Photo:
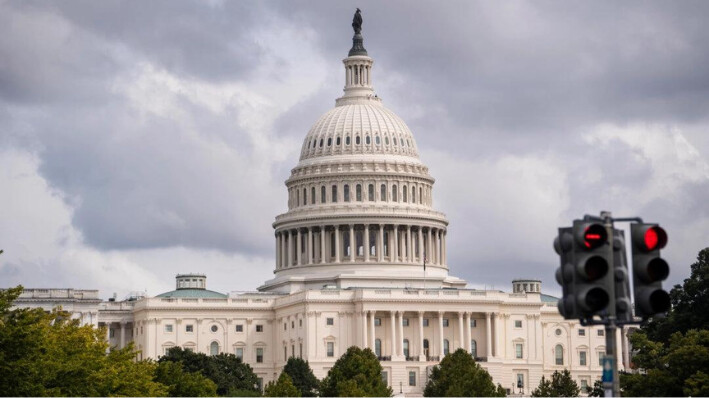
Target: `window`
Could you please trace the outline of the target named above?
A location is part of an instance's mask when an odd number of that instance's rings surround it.
[[[374,325],[377,326],[381,326],[381,318],[375,318],[374,321]]]
[[[379,339],[375,339],[375,354],[377,357],[381,357],[381,340]]]
[[[311,187],[311,204],[315,204],[316,202],[316,194],[315,187]]]
[[[362,188],[361,184],[357,184],[356,187],[356,200],[361,202],[362,200]]]
[[[428,356],[429,352],[429,341],[428,339],[424,339],[423,344],[424,351],[424,355]]]
[[[477,325],[476,319],[470,319],[470,326],[471,328],[475,328]]]
[[[325,186],[321,186],[321,203],[326,203],[326,190]]]
[[[449,319],[445,318],[442,321],[443,327],[449,327]]]
[[[355,140],[356,144],[356,145],[360,145],[361,140],[360,136],[356,136]]]
[[[256,332],[263,332],[263,325],[256,325]]]
[[[257,377],[257,387],[259,391],[263,391],[263,378],[259,377],[258,379]]]
[[[524,388],[524,374],[518,373],[517,376],[517,383],[516,387],[521,389]]]
[[[374,201],[374,186],[373,184],[369,184],[368,187],[368,200],[370,201]]]
[[[366,136],[366,144],[369,145],[371,144],[371,140],[370,136]]]
[[[350,192],[349,185],[345,184],[344,187],[344,200],[345,202],[349,202],[350,200]]]
[[[302,327],[303,321],[302,319],[299,319],[299,327]]]
[[[263,363],[263,359],[264,349],[259,347],[260,348],[256,348],[256,362],[259,363]]]
[[[301,342],[299,345],[299,357],[302,358],[303,354],[303,345]]]
[[[416,372],[414,371],[409,371],[409,386],[416,386]]]
[[[422,188],[419,188],[419,204],[423,203],[422,202]]]
[[[307,205],[307,188],[303,188],[303,205]]]
[[[477,357],[477,345],[476,340],[471,340],[471,356],[476,357]]]
[[[384,371],[382,371],[381,376],[383,382],[388,386],[388,372]]]
[[[604,336],[604,330],[602,329],[598,329],[597,332],[597,336]]]
[[[334,342],[327,342],[327,357],[334,357]]]
[[[556,329],[555,332],[556,335],[559,336],[562,334],[562,330],[560,329]]]
[[[423,325],[424,327],[428,327],[429,325],[429,320],[428,318],[424,318],[423,321]]]
[[[449,354],[449,340],[445,339],[443,341],[443,352],[444,356]]]
[[[216,325],[212,325],[210,329],[213,332],[217,332],[218,330],[218,326]]]
[[[522,328],[522,321],[520,320],[515,320],[514,325],[515,328]]]
[[[115,337],[115,329],[110,329],[109,327],[109,338],[111,338]]]
[[[409,318],[403,318],[402,320],[402,324],[404,327],[408,327],[409,325]]]
[[[589,389],[589,383],[587,379],[581,379],[580,381],[581,385],[580,388],[582,393],[587,393]]]
[[[555,350],[555,364],[558,365],[562,365],[564,364],[563,357],[563,347],[560,345],[556,345]]]
[[[319,147],[321,147],[322,149],[323,145],[323,139],[321,138],[319,142]]]
[[[385,144],[388,145],[389,145],[389,138],[387,137],[385,137]]]
[[[243,332],[243,325],[241,324],[237,324],[235,327],[235,331],[238,332]]]
[[[345,142],[346,145],[349,146],[351,142],[350,138],[351,137],[347,136]]]
[[[602,352],[598,352],[599,364],[599,366],[603,366],[604,353]]]
[[[337,137],[336,140],[336,144],[338,147],[341,143],[341,137]]]
[[[397,141],[396,137],[393,137],[392,140],[393,145],[395,146],[397,145]]]
[[[412,187],[411,194],[411,202],[414,203],[416,202],[415,196],[416,198],[416,192],[415,187]]]
[[[332,138],[328,138],[327,142],[327,146],[330,147],[332,144]]]
[[[585,331],[586,330],[582,328],[578,330],[578,336],[584,336],[586,335]]]
[[[404,355],[407,359],[409,356],[409,341],[408,339],[404,339],[403,342],[403,349]]]
[[[392,201],[397,202],[398,200],[398,192],[397,187],[398,186],[394,185],[392,187]]]
[[[332,191],[331,200],[332,203],[337,203],[338,199],[337,198],[338,194],[337,185],[333,185],[331,191]]]
[[[384,184],[381,185],[380,194],[380,200],[382,201],[386,201],[387,199],[387,192],[386,185]]]
[[[330,317],[328,318],[326,318],[326,325],[330,326],[334,325],[334,318]]]
[[[218,342],[215,341],[210,344],[210,355],[214,356],[219,354],[219,346]]]
[[[516,358],[518,359],[522,359],[523,357],[523,344],[517,343],[519,344],[515,344],[515,348]]]
[[[168,324],[164,325],[164,331],[167,333],[172,333],[173,331],[173,325],[171,324]]]
[[[283,349],[283,353],[284,361],[288,360],[287,359],[287,346],[284,346]]]
[[[579,354],[579,365],[582,366],[586,366],[587,364],[587,355],[586,351],[580,351]]]
[[[295,345],[292,345],[291,348],[291,356],[294,357],[295,357]]]
[[[291,321],[291,329],[294,329],[295,327],[295,322],[293,321]]]
[[[193,325],[186,325],[185,327],[185,331],[188,333],[192,333],[193,331]]]
[[[408,188],[405,186],[403,186],[402,189],[402,198],[403,202],[407,202],[407,198]]]
[[[380,137],[378,135],[375,137],[375,141],[377,145],[380,145],[381,141],[380,142]]]
[[[287,330],[287,322],[284,322],[283,327],[284,331]]]

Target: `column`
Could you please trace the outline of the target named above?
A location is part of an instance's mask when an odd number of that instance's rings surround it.
[[[297,238],[296,242],[297,244],[296,253],[297,265],[302,265],[302,238],[301,229],[297,227]]]
[[[335,263],[339,263],[340,261],[340,255],[342,251],[342,249],[340,243],[340,235],[339,226],[335,224],[334,228],[335,240]]]
[[[424,314],[423,310],[418,312],[419,326],[419,361],[423,361],[426,360],[424,352],[424,345],[423,343],[425,338],[424,333],[423,321],[424,319]]]
[[[439,336],[439,359],[442,360],[444,355],[444,346],[443,339],[444,341],[443,330],[443,311],[439,311],[438,314]]]
[[[532,336],[531,338],[533,323],[533,315],[528,314],[526,317],[527,322],[526,326],[527,330],[527,345],[526,350],[527,354],[526,358],[530,360],[533,356],[532,353],[532,349],[536,350],[536,346],[535,344],[533,349]],[[590,351],[589,353],[589,360],[590,358]]]
[[[428,228],[426,237],[426,241],[427,253],[429,261],[431,264],[435,263],[435,253],[432,246],[432,238],[431,240],[432,229]]]
[[[375,331],[375,321],[376,311],[370,311],[371,318],[370,327],[370,334],[371,338],[370,343],[371,341],[370,346],[373,352],[375,349],[375,342],[376,338]]]
[[[426,261],[426,265],[431,263],[431,258],[429,248],[424,247],[423,234],[423,230],[420,226],[418,231],[419,253],[419,261],[422,265]]]
[[[493,336],[494,338],[494,349],[496,357],[504,358],[503,357],[500,347],[500,328],[501,330],[500,323],[500,315],[502,314],[496,313],[498,314],[493,314],[494,316],[494,320],[495,332]]]
[[[313,264],[313,227],[309,227],[308,230],[308,240],[307,244],[308,258],[308,264]]]
[[[440,263],[444,265],[447,264],[447,256],[446,243],[446,239],[447,231],[443,231],[442,236],[442,263]]]
[[[353,262],[355,261],[355,255],[356,251],[355,242],[356,244],[354,233],[354,225],[350,223],[349,227],[349,231],[350,237],[349,235],[350,255],[350,261]]]
[[[392,261],[394,263],[398,262],[398,248],[399,244],[398,239],[398,225],[394,224],[393,227],[394,234],[393,238],[394,246],[393,244]]]
[[[276,233],[275,235],[276,247],[276,269],[280,269],[281,267],[281,242],[280,233]]]
[[[120,343],[119,348],[124,348],[125,346],[125,331],[126,323],[125,321],[121,321],[120,324]]]
[[[437,264],[441,264],[442,262],[442,249],[441,251],[442,246],[441,241],[442,231],[438,228],[436,235],[436,258]]]
[[[325,262],[326,254],[326,249],[325,240],[326,230],[324,225],[320,225],[320,253],[321,251],[320,258],[320,262],[321,264]]]
[[[363,341],[362,348],[364,349],[369,347],[368,335],[367,330],[368,332],[368,321],[369,317],[367,311],[363,311],[361,314],[362,318],[363,334]]]
[[[399,337],[398,341],[399,347],[398,354],[399,358],[404,356],[403,347],[404,334],[403,327],[403,318],[404,312],[400,311],[398,315],[399,315],[398,322],[398,329]],[[411,343],[409,346],[409,355],[412,356],[411,353]]]
[[[293,264],[293,234],[291,230],[288,230],[288,242],[287,247],[288,253],[287,258],[288,264],[287,262],[287,267],[291,267]]]
[[[488,358],[493,358],[494,356],[492,351],[491,334],[491,313],[487,312],[485,313],[486,317],[486,354]]]
[[[406,242],[407,248],[407,258],[408,262],[412,262],[414,261],[413,256],[414,252],[412,243],[411,226],[407,224],[407,244]]]
[[[369,225],[365,223],[364,228],[363,240],[364,254],[364,259],[367,263],[370,259],[370,246],[369,229]]]
[[[396,312],[394,311],[390,311],[390,323],[391,335],[390,354],[393,360],[396,355],[397,338],[396,337]]]
[[[464,347],[465,345],[466,352],[470,353],[472,349],[471,342],[472,338],[471,323],[471,315],[473,315],[469,312],[466,312],[465,315],[465,321],[464,319],[466,332],[465,335],[465,342]]]
[[[108,344],[108,346],[106,349],[106,353],[110,352],[111,343],[110,340],[110,323],[106,322],[105,324],[106,326],[106,340]]]
[[[379,228],[379,235],[378,239],[379,245],[377,249],[377,256],[378,262],[383,262],[384,234],[384,225],[380,223]]]
[[[463,314],[462,312],[458,312],[459,336],[459,348],[461,348],[465,349],[466,345],[464,342],[465,340],[463,324]],[[430,238],[430,233],[429,236]]]

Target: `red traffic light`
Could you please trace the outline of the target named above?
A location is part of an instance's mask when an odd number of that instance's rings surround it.
[[[582,239],[583,241],[583,245],[588,249],[594,249],[599,247],[603,245],[607,240],[607,233],[606,229],[603,225],[599,224],[592,224],[587,226],[584,230]]]
[[[644,236],[644,240],[645,250],[650,251],[664,248],[667,242],[667,237],[666,233],[663,228],[658,226],[654,226],[646,230]]]

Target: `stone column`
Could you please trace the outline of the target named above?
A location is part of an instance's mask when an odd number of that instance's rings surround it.
[[[491,313],[487,312],[485,313],[486,317],[486,354],[488,358],[492,358],[494,357],[492,349],[491,334]]]
[[[442,236],[442,260],[441,264],[446,265],[447,263],[447,258],[446,239],[447,231],[443,231]]]
[[[342,248],[340,244],[340,235],[339,226],[335,224],[334,228],[335,240],[335,263],[339,263],[340,261],[340,255],[342,251]]]
[[[276,269],[280,269],[281,267],[281,242],[280,233],[276,233],[275,235],[276,247]]]
[[[424,352],[424,345],[423,343],[425,338],[424,333],[424,328],[423,324],[424,318],[424,314],[423,310],[418,312],[419,328],[419,361],[425,361],[426,359]]]
[[[125,321],[121,321],[120,324],[120,339],[119,348],[124,348],[125,346],[125,331],[126,323]]]
[[[439,311],[438,314],[439,336],[439,359],[442,360],[444,355],[444,344],[443,339],[444,341],[443,330],[443,311]]]
[[[534,315],[528,314],[529,315],[526,315],[527,324],[526,322],[527,334],[527,349],[526,347],[527,356],[525,356],[529,359],[533,358],[532,351],[532,349],[537,350],[536,345],[533,346],[531,334],[532,334],[533,320]],[[590,351],[589,354],[590,356]]]
[[[390,311],[390,323],[391,335],[390,354],[392,358],[392,361],[396,356],[396,347],[397,343],[396,332],[396,312],[394,311]]]
[[[291,230],[288,230],[288,242],[287,247],[288,253],[287,258],[288,264],[287,262],[287,267],[292,267],[293,263],[293,234]]]
[[[300,228],[297,228],[297,238],[296,242],[297,244],[296,253],[297,265],[302,265],[302,236]]]
[[[426,242],[427,252],[428,258],[431,264],[435,264],[435,252],[433,249],[432,240],[431,238],[432,234],[432,230],[433,229],[429,228],[428,229],[426,237]]]
[[[379,246],[377,249],[377,256],[378,262],[383,262],[384,242],[384,225],[380,223],[379,228],[379,237],[378,235]]]
[[[465,348],[468,353],[471,353],[472,348],[471,343],[472,338],[471,321],[471,315],[473,315],[469,312],[466,312],[465,315],[465,321],[464,319],[466,332],[465,335]]]
[[[325,262],[326,254],[326,246],[325,241],[326,229],[324,225],[321,225],[320,228],[320,262],[321,264]]]
[[[442,259],[442,244],[441,240],[442,232],[439,228],[436,234],[436,258],[437,264],[442,264],[443,260]]]
[[[398,248],[399,244],[398,239],[398,225],[394,224],[393,227],[394,234],[393,239],[394,244],[393,247],[393,251],[391,256],[394,263],[398,262],[398,255],[399,257]]]
[[[406,232],[407,241],[406,246],[407,244],[407,259],[410,263],[414,261],[413,256],[414,252],[412,243],[411,226],[412,225],[407,225],[407,234]]]
[[[111,343],[110,340],[110,323],[108,322],[105,323],[106,327],[106,340],[108,344],[108,346],[106,349],[106,353],[110,352]]]
[[[370,347],[374,352],[375,346],[376,337],[375,332],[375,323],[376,311],[370,311],[371,319],[370,327],[371,343]]]
[[[307,245],[308,257],[308,264],[313,264],[313,227],[309,227],[308,230],[308,241]]]
[[[354,233],[354,225],[350,223],[349,227],[349,231],[350,237],[349,235],[350,255],[350,261],[353,262],[355,261],[355,257],[356,251],[355,242],[356,244]]]
[[[363,330],[362,328],[363,334],[363,341],[362,348],[364,349],[369,347],[368,334],[368,327],[369,327],[368,323],[369,319],[368,312],[366,311],[362,311],[361,315]]]
[[[403,357],[404,356],[403,347],[404,336],[403,325],[403,317],[404,313],[405,312],[401,311],[397,314],[399,315],[398,322],[398,326],[399,340],[398,338],[399,349],[398,353],[399,357]],[[411,344],[409,344],[409,355],[412,356],[411,353]]]
[[[370,259],[370,244],[369,229],[369,225],[365,223],[364,227],[363,240],[364,255],[364,259],[367,263]]]
[[[458,312],[459,336],[459,348],[461,348],[465,349],[464,337],[463,318],[463,312]]]
[[[501,314],[497,313],[499,314],[493,314],[494,316],[494,321],[495,331],[493,336],[494,338],[494,349],[496,357],[504,358],[503,357],[503,356],[500,349],[500,334],[501,330],[500,325],[500,319],[499,319]]]
[[[422,264],[426,261],[426,264],[431,264],[431,258],[430,254],[429,249],[424,246],[423,235],[423,231],[422,227],[419,227],[418,233],[419,251],[419,256],[418,261]]]

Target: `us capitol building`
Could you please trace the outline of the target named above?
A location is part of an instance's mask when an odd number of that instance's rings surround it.
[[[421,395],[431,368],[447,353],[463,347],[511,394],[530,394],[544,375],[548,377],[553,371],[568,369],[582,389],[601,377],[600,361],[606,347],[602,327],[582,327],[578,322],[564,320],[557,310],[556,299],[543,294],[539,280],[513,280],[511,292],[467,289],[465,280],[449,275],[446,252],[448,219],[433,207],[433,178],[419,157],[416,140],[404,121],[384,106],[373,90],[373,60],[364,49],[359,12],[355,15],[353,45],[344,61],[345,93],[335,101],[335,107],[320,117],[304,138],[300,158],[286,182],[289,209],[274,220],[275,275],[254,292],[225,294],[207,290],[205,274],[182,274],[176,276],[176,289],[156,296],[102,301],[97,290],[50,289],[27,289],[15,305],[48,308],[60,305],[83,323],[104,327],[112,347],[122,347],[132,340],[141,358],[157,358],[174,346],[210,354],[233,353],[252,366],[261,384],[276,379],[289,356],[307,359],[316,376],[322,379],[340,356],[352,345],[372,349],[382,362],[382,376],[397,394]],[[621,370],[629,364],[627,339],[617,336]]]

